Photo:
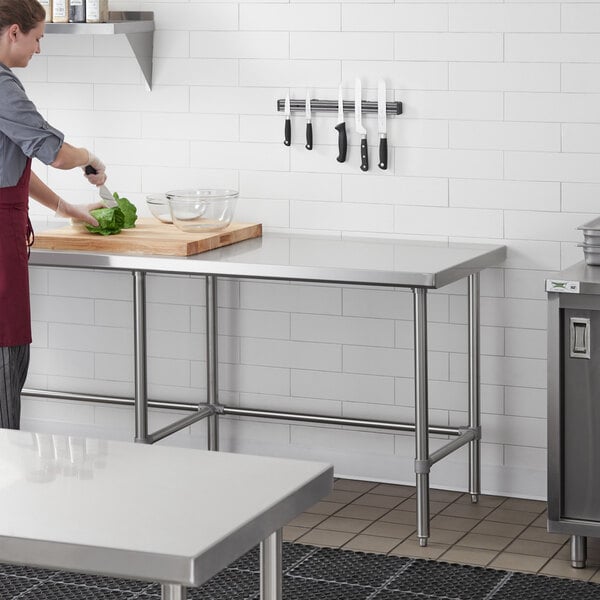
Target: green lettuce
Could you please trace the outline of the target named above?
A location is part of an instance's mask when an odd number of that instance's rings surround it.
[[[119,207],[115,207],[111,208],[101,208],[90,211],[90,213],[98,222],[98,226],[86,225],[87,230],[92,233],[97,233],[101,235],[109,235],[118,234],[123,228],[125,221],[125,217],[122,211]]]
[[[124,216],[124,222],[123,229],[133,228],[137,219],[137,210],[135,205],[130,202],[127,198],[123,197],[122,198],[115,192],[113,196]]]
[[[86,224],[87,230],[92,233],[96,233],[102,235],[112,235],[120,233],[122,229],[134,228],[137,217],[137,208],[126,198],[121,198],[116,192],[112,194],[117,203],[117,207],[94,209],[90,213],[100,224],[96,227]]]

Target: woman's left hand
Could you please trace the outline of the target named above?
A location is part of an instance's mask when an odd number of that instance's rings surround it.
[[[104,208],[104,204],[100,202],[82,205],[78,205],[69,203],[60,198],[55,215],[59,217],[70,218],[77,221],[82,221],[93,226],[98,226],[98,222],[94,217],[89,214],[91,210],[94,210],[100,208]]]

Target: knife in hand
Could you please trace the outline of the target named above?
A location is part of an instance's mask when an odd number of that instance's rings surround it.
[[[291,145],[291,114],[290,99],[289,92],[287,92],[286,95],[284,107],[285,118],[284,135],[284,143],[287,147]]]
[[[98,187],[99,194],[107,208],[111,208],[117,206],[119,206],[111,193],[104,184]],[[98,173],[96,169],[90,165],[87,165],[84,170],[87,175],[94,174]]]
[[[388,155],[386,117],[386,85],[384,80],[379,80],[378,85],[378,121],[379,143],[379,161],[378,165],[380,169],[385,170],[387,169]]]
[[[361,161],[360,170],[367,172],[369,167],[368,158],[367,131],[362,123],[362,97],[361,82],[359,78],[356,78],[355,83],[355,127],[356,131],[361,137],[360,147]]]
[[[306,143],[305,148],[308,150],[312,150],[313,146],[313,134],[311,118],[311,107],[310,92],[307,90],[305,106],[306,126]]]
[[[343,98],[342,86],[340,84],[338,91],[338,124],[334,127],[338,132],[338,144],[339,154],[336,160],[341,163],[346,161],[347,150],[347,139],[346,128],[344,119]]]

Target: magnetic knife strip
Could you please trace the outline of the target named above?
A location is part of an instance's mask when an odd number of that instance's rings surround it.
[[[337,113],[338,109],[338,100],[325,100],[311,99],[310,104],[312,111],[329,112]],[[391,102],[386,102],[386,115],[398,115],[402,114],[402,102],[393,101]],[[377,113],[378,107],[377,101],[361,101],[362,113]],[[290,99],[290,108],[291,112],[305,112],[306,104],[306,100],[300,100]],[[344,112],[354,112],[355,101],[345,101],[344,99],[343,104]],[[285,99],[277,99],[277,111],[282,112],[285,110]]]

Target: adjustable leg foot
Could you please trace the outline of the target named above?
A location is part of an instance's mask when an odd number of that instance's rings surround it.
[[[571,552],[571,566],[574,568],[585,568],[587,557],[587,536],[572,535],[571,538],[570,548]]]

